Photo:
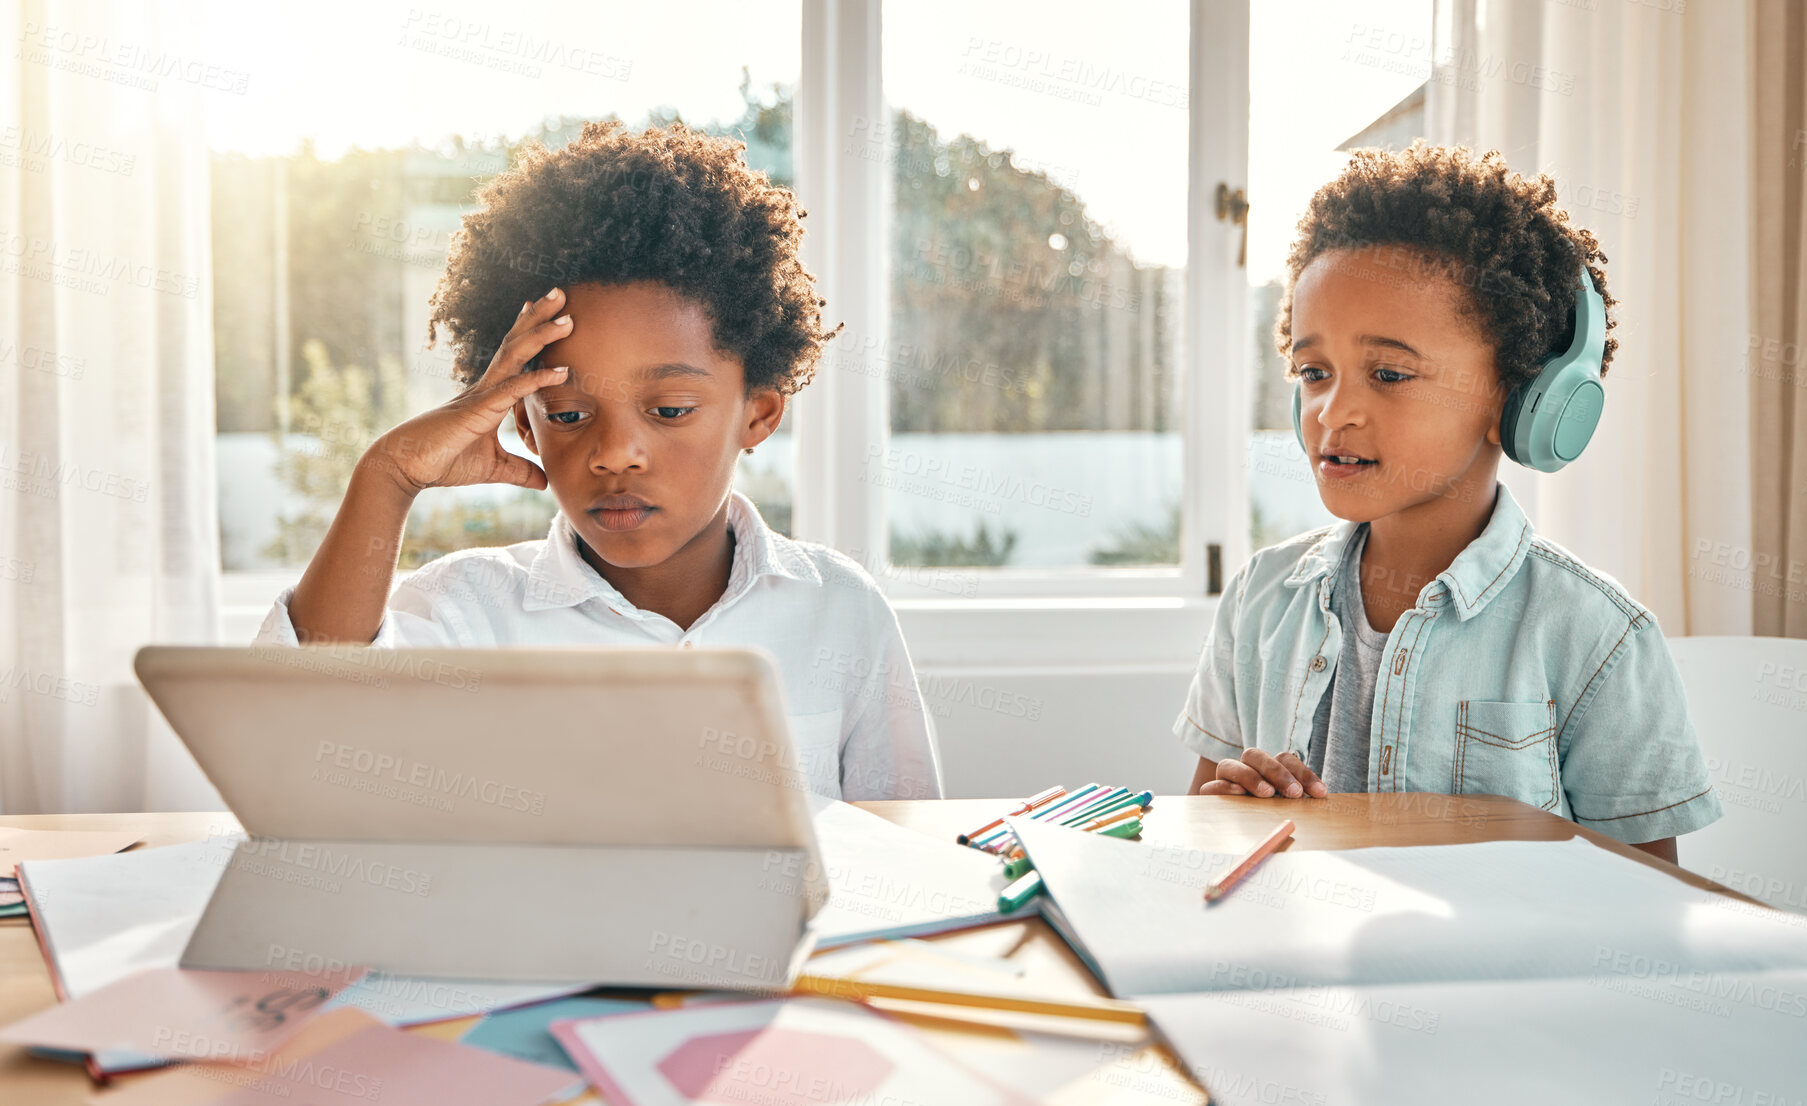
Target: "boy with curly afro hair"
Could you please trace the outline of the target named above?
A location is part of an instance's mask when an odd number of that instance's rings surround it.
[[[933,736],[896,618],[873,579],[846,555],[773,533],[750,500],[731,488],[737,459],[776,431],[790,396],[808,382],[827,339],[813,278],[799,261],[803,214],[792,194],[744,165],[742,144],[673,125],[635,132],[612,122],[588,124],[565,148],[534,146],[476,194],[431,305],[429,346],[442,325],[450,331],[459,396],[384,433],[363,455],[330,530],[298,585],[280,594],[256,641],[265,644],[343,641],[377,646],[756,645],[777,658],[801,771],[814,791],[850,799],[938,797],[941,787]],[[402,530],[413,498],[426,488],[489,482],[550,490],[558,505],[547,539],[454,552],[419,569],[389,595]],[[502,449],[497,429],[509,417],[537,463]]]
[[[1175,733],[1200,759],[1192,792],[1301,799],[1336,792],[1490,793],[1515,798],[1674,861],[1676,837],[1721,817],[1674,662],[1652,615],[1611,578],[1535,532],[1498,476],[1506,402],[1576,339],[1582,278],[1591,281],[1607,311],[1601,373],[1617,348],[1600,244],[1559,207],[1555,181],[1512,173],[1502,155],[1418,142],[1405,151],[1357,150],[1342,175],[1317,191],[1297,231],[1274,337],[1296,388],[1300,435],[1322,502],[1343,522],[1257,552],[1228,584]]]

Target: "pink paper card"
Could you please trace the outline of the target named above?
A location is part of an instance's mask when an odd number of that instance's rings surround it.
[[[372,1080],[380,1080],[382,1106],[535,1106],[581,1088],[581,1080],[570,1071],[506,1057],[470,1046],[378,1025],[334,1043],[314,1056],[316,1065],[366,1075]]]
[[[948,1057],[912,1027],[857,1004],[815,997],[764,1001],[716,1003],[590,1019],[554,1021],[551,1032],[611,1106],[696,1106],[700,1104],[759,1104],[763,1106],[832,1106],[879,1103],[958,1103],[962,1106],[1023,1106],[1029,1100]]]
[[[197,971],[154,969],[133,974],[75,1000],[61,1004],[0,1029],[0,1041],[83,1052],[125,1050],[172,1058],[251,1063],[280,1047],[329,999],[365,973],[362,967],[315,973]]]
[[[279,1051],[250,1066],[196,1064],[138,1079],[117,1091],[91,1099],[101,1106],[293,1106],[301,1101],[318,1106],[352,1106],[375,1103],[385,1106],[535,1106],[577,1091],[582,1085],[571,1072],[513,1059],[460,1044],[391,1028],[354,1008],[339,1008],[310,1021]]]
[[[0,877],[16,878],[16,864],[21,861],[78,858],[116,853],[137,843],[141,836],[132,832],[100,831],[39,830],[0,827]]]
[[[338,1008],[309,1019],[276,1051],[246,1066],[201,1062],[160,1069],[154,1073],[130,1076],[90,1096],[91,1106],[223,1106],[225,1102],[252,1104],[279,1101],[295,1106],[293,1082],[305,1081],[313,1066],[307,1061],[326,1046],[381,1022],[357,1008]]]

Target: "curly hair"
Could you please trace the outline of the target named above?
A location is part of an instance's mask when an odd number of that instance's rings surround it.
[[[657,282],[701,304],[711,321],[715,348],[741,359],[748,392],[768,388],[790,395],[809,382],[825,342],[841,329],[824,331],[813,278],[798,259],[804,213],[791,193],[743,163],[744,142],[709,136],[678,123],[634,133],[614,120],[585,123],[579,136],[557,151],[531,141],[517,163],[477,189],[478,210],[465,216],[451,246],[448,266],[431,300],[427,345],[431,348],[443,323],[453,336],[454,377],[467,387],[482,375],[524,303],[556,287],[580,283],[618,284],[644,280]]]
[[[1282,358],[1290,356],[1293,292],[1300,275],[1311,262],[1330,251],[1379,245],[1403,247],[1422,262],[1423,275],[1441,275],[1458,285],[1462,312],[1476,322],[1495,352],[1501,387],[1510,391],[1534,378],[1547,358],[1572,342],[1578,273],[1584,262],[1608,310],[1602,372],[1611,362],[1618,342],[1611,334],[1615,301],[1607,289],[1603,266],[1607,259],[1591,231],[1569,224],[1569,214],[1558,206],[1557,183],[1544,173],[1530,179],[1509,170],[1498,149],[1476,158],[1468,147],[1431,145],[1421,138],[1404,151],[1357,149],[1342,174],[1314,194],[1287,260],[1287,276],[1275,327],[1275,341]]]

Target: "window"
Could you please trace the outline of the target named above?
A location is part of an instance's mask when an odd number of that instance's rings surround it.
[[[473,4],[397,10],[394,26],[366,27],[359,7],[293,29],[320,39],[257,52],[255,91],[213,119],[217,281],[222,529],[228,573],[294,578],[335,510],[351,463],[376,432],[452,393],[446,350],[424,350],[426,305],[471,194],[529,136],[557,143],[582,120],[614,115],[634,124],[674,116],[747,138],[751,163],[794,185],[811,216],[804,249],[842,333],[776,439],[741,461],[739,482],[777,528],[853,552],[901,599],[1156,604],[1178,617],[1158,640],[1188,640],[1197,601],[1247,553],[1248,333],[1238,227],[1212,218],[1210,189],[1248,181],[1248,13],[1241,3],[1169,0],[1102,13],[1083,4],[882,4],[882,0],[798,0],[796,6],[711,4],[645,9],[621,3],[502,15]],[[427,492],[410,519],[404,569],[459,547],[541,537],[553,506],[546,494],[488,487]],[[254,18],[219,2],[222,51],[248,51],[270,37]],[[305,59],[332,56],[361,79],[323,87]],[[671,36],[672,20],[707,20],[708,34]]]
[[[791,103],[798,77],[800,8],[795,4],[706,4],[707,34],[674,36],[670,9],[614,1],[538,9],[460,2],[373,10],[363,4],[316,4],[276,35],[250,7],[214,3],[208,12],[217,55],[244,58],[253,77],[241,102],[219,104],[211,121],[220,510],[223,566],[228,572],[295,571],[306,565],[337,508],[355,461],[379,433],[456,392],[444,330],[435,350],[424,348],[430,298],[477,185],[502,170],[529,137],[555,147],[576,134],[583,121],[614,116],[634,125],[674,118],[746,140],[748,162],[786,184],[791,178]],[[457,548],[542,538],[556,506],[548,493],[490,484],[425,492],[410,517],[401,560],[405,570]],[[741,458],[739,481],[775,527],[789,531],[792,477],[789,425],[753,456]],[[505,420],[504,445],[526,453]]]
[[[1272,336],[1285,277],[1285,261],[1298,223],[1316,190],[1342,170],[1350,149],[1366,146],[1407,147],[1424,129],[1424,86],[1431,72],[1431,0],[1290,0],[1285,4],[1251,4],[1250,30],[1250,104],[1248,279],[1252,413],[1248,443],[1249,528],[1252,549],[1337,521],[1321,504],[1310,466],[1299,449],[1290,419],[1291,388]]]
[[[887,368],[888,441],[866,455],[864,477],[884,502],[892,565],[996,569],[1180,565],[1181,506],[1186,484],[1180,409],[1186,262],[1189,8],[1179,3],[1131,5],[1105,12],[1094,5],[910,0],[883,8],[883,71],[888,114],[877,138],[889,155],[891,214]]]

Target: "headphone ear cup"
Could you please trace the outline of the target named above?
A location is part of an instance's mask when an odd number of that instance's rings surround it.
[[[1505,400],[1500,421],[1501,443],[1503,451],[1510,460],[1523,464],[1516,446],[1519,415],[1522,410],[1525,390],[1521,385],[1511,391]]]
[[[1302,410],[1301,389],[1296,385],[1292,395],[1291,408],[1292,423],[1296,438],[1301,450],[1309,456],[1309,448],[1306,443],[1302,429]]]
[[[1556,472],[1581,454],[1598,424],[1605,401],[1601,379],[1606,323],[1605,303],[1584,267],[1577,296],[1574,335],[1569,348],[1545,360],[1536,376],[1513,391],[1503,408],[1500,429],[1503,452],[1518,464],[1542,472]]]

